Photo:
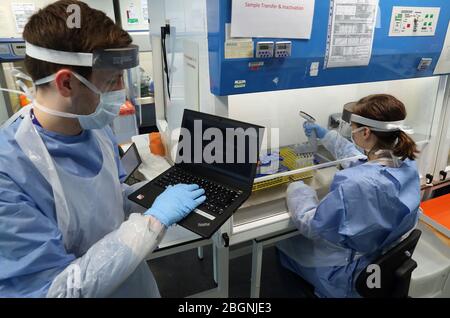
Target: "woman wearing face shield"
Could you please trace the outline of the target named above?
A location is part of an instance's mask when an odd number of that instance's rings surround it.
[[[145,260],[156,247],[164,234],[166,228],[181,220],[205,200],[204,191],[196,185],[178,185],[170,187],[157,198],[149,210],[139,213],[126,196],[134,190],[122,183],[125,175],[118,156],[118,147],[109,125],[119,113],[119,108],[126,101],[122,73],[138,65],[138,48],[132,45],[130,36],[100,11],[92,9],[81,1],[65,0],[55,2],[33,15],[25,27],[26,53],[25,65],[35,86],[31,108],[25,108],[0,130],[0,142],[2,149],[0,156],[0,297],[160,297],[158,288]],[[66,23],[70,13],[68,5],[78,5],[82,19],[81,28],[69,28]]]
[[[315,191],[301,182],[292,183],[287,189],[287,204],[292,219],[301,235],[282,242],[278,245],[280,258],[282,265],[301,276],[315,287],[315,293],[321,297],[360,297],[353,286],[359,273],[378,256],[400,241],[417,224],[420,199],[420,181],[415,161],[418,151],[415,143],[407,134],[412,132],[402,123],[406,117],[405,105],[391,95],[371,95],[355,103],[348,104],[344,107],[343,120],[348,122],[348,128],[351,133],[352,143],[335,131],[330,131],[313,123],[305,123],[304,128],[308,136],[314,130],[324,145],[338,160],[361,155],[361,149],[368,159],[346,163],[345,169],[336,173],[327,195],[319,202]]]

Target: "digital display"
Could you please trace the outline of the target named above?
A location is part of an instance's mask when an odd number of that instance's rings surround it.
[[[269,48],[269,46],[267,45],[261,45],[260,48],[262,50],[268,50]]]
[[[282,50],[283,50],[287,49],[287,45],[285,44],[281,45],[278,45],[278,48]]]

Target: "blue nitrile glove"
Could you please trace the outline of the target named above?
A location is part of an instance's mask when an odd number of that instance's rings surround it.
[[[316,132],[317,137],[320,139],[324,138],[325,136],[328,132],[328,130],[314,123],[306,122],[304,122],[303,127],[304,127],[305,135],[308,137],[310,137],[314,129]]]
[[[205,191],[195,184],[188,185],[186,184],[179,184],[177,185],[167,187],[165,191],[157,197],[152,206],[144,215],[150,215],[154,217],[167,227],[171,226],[173,224],[178,222],[188,215],[192,211],[206,200]]]

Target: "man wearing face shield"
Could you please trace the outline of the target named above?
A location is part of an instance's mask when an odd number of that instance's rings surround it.
[[[0,297],[159,297],[159,292],[154,278],[145,261],[161,239],[167,227],[179,221],[205,200],[204,191],[196,185],[179,185],[166,189],[145,214],[135,213],[132,204],[126,197],[132,190],[122,182],[125,174],[119,160],[117,143],[109,126],[117,115],[126,97],[123,78],[126,71],[138,66],[138,47],[131,45],[131,38],[102,12],[92,9],[82,2],[71,0],[64,0],[53,3],[32,16],[25,28],[23,36],[26,42],[26,67],[35,85],[35,92],[31,109],[26,108],[0,132],[1,151],[0,156]],[[82,19],[80,29],[67,28],[67,7],[72,4],[79,5]]]
[[[292,183],[287,189],[287,204],[292,219],[301,235],[282,242],[278,245],[280,259],[283,266],[298,274],[314,286],[317,295],[323,297],[360,297],[353,286],[359,273],[378,256],[400,241],[417,224],[420,199],[420,182],[415,160],[417,152],[416,143],[407,135],[413,133],[404,123],[406,112],[404,104],[391,95],[371,95],[357,102],[345,105],[342,119],[347,125],[341,125],[341,132],[347,131],[353,142],[349,141],[336,131],[330,131],[313,123],[305,123],[304,128],[308,136],[314,129],[324,145],[338,160],[361,155],[361,150],[368,159],[346,163],[345,169],[336,173],[327,196],[319,202],[315,191],[301,182]]]

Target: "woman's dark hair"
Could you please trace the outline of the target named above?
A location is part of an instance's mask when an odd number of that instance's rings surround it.
[[[406,119],[407,113],[404,104],[393,96],[385,94],[377,94],[368,96],[358,101],[353,110],[354,114],[367,118],[380,121],[400,121]],[[412,138],[402,131],[390,132],[382,132],[372,131],[372,133],[379,139],[375,149],[388,149],[392,150],[395,156],[400,157],[403,161],[407,158],[414,160],[419,152],[417,148],[416,144]]]

